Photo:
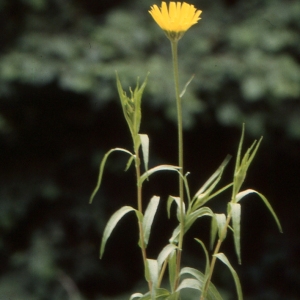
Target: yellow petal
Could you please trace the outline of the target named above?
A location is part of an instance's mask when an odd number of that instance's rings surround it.
[[[191,26],[197,23],[200,18],[202,12],[201,10],[197,10],[194,6],[184,2],[183,3],[179,2],[169,2],[169,10],[167,4],[163,1],[160,8],[156,5],[152,6],[149,12],[155,21],[167,34],[169,33],[172,38],[179,37],[178,40],[182,36],[184,32],[188,30]]]

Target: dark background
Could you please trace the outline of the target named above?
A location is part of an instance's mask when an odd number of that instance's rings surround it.
[[[123,147],[131,150],[130,134],[122,114],[115,84],[115,69],[119,73],[124,89],[135,84],[138,76],[142,79],[150,72],[143,100],[143,115],[141,132],[150,136],[150,166],[166,163],[176,164],[177,151],[174,95],[169,42],[147,12],[156,1],[0,0],[0,7],[0,300],[55,299],[127,299],[131,292],[144,290],[140,253],[137,244],[138,235],[135,217],[129,214],[119,224],[108,243],[104,259],[99,260],[99,244],[104,227],[111,214],[123,205],[135,205],[134,170],[123,173],[127,157],[114,153],[108,161],[102,187],[91,206],[87,201],[97,181],[99,164],[105,152],[114,147]],[[190,2],[203,11],[202,20],[188,31],[179,44],[180,74],[181,86],[196,74],[183,99],[185,152],[185,167],[190,173],[190,187],[193,194],[215,170],[227,154],[235,155],[240,136],[242,123],[246,123],[245,147],[263,134],[263,143],[249,171],[244,188],[253,188],[266,195],[281,220],[284,232],[280,235],[270,214],[257,196],[248,196],[242,204],[242,266],[237,264],[230,236],[222,249],[230,259],[241,279],[245,299],[299,299],[299,229],[300,105],[300,3],[296,0],[279,1],[273,0],[249,1],[239,0],[195,1]],[[162,173],[153,176],[145,186],[145,199],[160,194],[161,202],[150,240],[149,253],[154,259],[170,237],[175,220],[167,220],[165,206],[168,195],[177,193],[177,177],[172,174]],[[202,250],[194,241],[194,236],[208,242],[209,220],[204,218],[196,223],[186,238],[183,264],[203,268],[204,258]],[[224,294],[224,299],[236,299],[232,277],[224,265],[218,264],[213,280]],[[225,212],[228,197],[219,197],[210,206],[218,213]],[[233,159],[225,172],[222,185],[230,181],[234,163]],[[191,291],[186,299],[198,299]]]

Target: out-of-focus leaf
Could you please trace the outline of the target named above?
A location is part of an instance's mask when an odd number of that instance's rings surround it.
[[[133,300],[133,299],[137,298],[141,299],[140,298],[144,295],[140,293],[136,293],[132,294],[129,300]]]
[[[191,82],[193,79],[195,75],[194,73],[185,85],[182,91],[183,92],[181,92],[179,97],[182,98],[185,93],[188,86]]]

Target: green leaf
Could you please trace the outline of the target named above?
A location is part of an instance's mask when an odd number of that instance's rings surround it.
[[[183,268],[182,268],[180,272],[180,276],[182,276],[184,274],[189,274],[193,276],[197,281],[199,284],[201,292],[203,287],[207,279],[207,276],[198,270],[193,268],[187,267]],[[208,300],[222,300],[222,298],[215,286],[210,282],[207,294],[205,299]],[[197,290],[197,285],[194,283],[192,283],[196,288]],[[190,282],[188,282],[184,284],[186,285]]]
[[[149,259],[147,259],[146,278],[146,280],[151,282],[153,287],[151,291],[151,299],[154,300],[156,297],[156,291],[159,274],[158,265],[157,260]]]
[[[190,205],[191,199],[190,195],[190,191],[188,183],[187,176],[191,173],[187,172],[183,177],[182,174],[179,172],[180,177],[182,178],[184,183],[185,189],[186,192],[189,205]]]
[[[181,202],[180,197],[170,196],[169,195],[167,202],[167,208],[168,218],[170,218],[170,209],[173,202],[174,201],[176,202],[177,206],[177,218],[180,223],[180,208]],[[182,203],[183,207],[183,213],[185,216],[185,204],[184,202]]]
[[[169,291],[163,288],[157,288],[155,291],[156,295],[155,299],[158,300],[171,300],[170,293]],[[140,300],[151,300],[151,296],[149,292],[148,291],[145,295],[138,293],[132,295],[132,296],[136,295],[136,299],[138,296]],[[131,300],[131,298],[129,299]]]
[[[282,233],[283,232],[282,229],[280,222],[276,214],[271,205],[267,199],[264,195],[260,193],[255,190],[251,189],[248,189],[241,192],[236,195],[236,202],[238,202],[242,199],[247,195],[253,193],[257,194],[263,201],[269,210],[276,222],[280,232]]]
[[[229,269],[232,275],[235,282],[236,289],[238,297],[238,300],[242,300],[243,298],[241,285],[237,274],[233,267],[231,265],[224,253],[220,253],[213,255],[215,256],[225,264]]]
[[[168,258],[171,253],[175,252],[175,251],[178,247],[176,245],[172,244],[169,244],[165,246],[159,254],[157,259],[159,270],[160,272],[163,262]]]
[[[224,169],[228,163],[231,158],[231,156],[229,155],[227,155],[223,162],[221,164],[218,168],[210,177],[204,184],[197,192],[195,195],[195,197],[197,197],[209,188],[213,183],[216,179],[217,178],[223,173]]]
[[[213,246],[215,242],[218,230],[218,224],[216,220],[215,216],[214,216],[211,221],[210,239],[210,250],[214,249],[213,248]]]
[[[241,259],[240,240],[240,230],[241,212],[241,205],[237,203],[229,203],[231,211],[234,237],[235,250],[238,258],[238,263],[241,264]]]
[[[125,171],[127,171],[130,167],[132,163],[135,159],[135,155],[132,155],[129,159],[126,165]]]
[[[149,154],[149,139],[148,135],[144,134],[139,134],[142,147],[143,156],[145,169],[147,172],[148,168]]]
[[[161,300],[168,299],[169,300],[170,292],[167,290],[163,288],[160,288],[156,289],[156,298],[157,300]]]
[[[160,198],[161,197],[155,196],[153,196],[150,201],[145,212],[142,225],[143,227],[144,236],[144,240],[146,247],[148,244],[149,238],[154,217],[156,213]]]
[[[236,194],[238,193],[246,177],[247,172],[250,165],[256,154],[262,140],[262,136],[258,142],[255,140],[251,146],[248,149],[244,155],[242,159],[241,160],[241,155],[242,147],[244,136],[244,131],[245,127],[243,123],[243,125],[242,134],[239,145],[238,150],[237,157],[234,174],[233,192],[232,196],[232,200],[235,201]]]
[[[117,88],[119,95],[123,112],[124,116],[126,120],[132,136],[134,135],[133,130],[133,124],[132,115],[134,114],[135,106],[134,108],[134,103],[126,94],[123,89],[120,81],[118,75],[117,71],[116,74]]]
[[[206,260],[205,275],[206,277],[209,272],[210,268],[210,264],[209,255],[204,243],[200,240],[196,238],[194,239],[201,245],[203,250],[204,250]]]
[[[191,278],[187,278],[183,280],[180,284],[176,291],[178,292],[179,291],[186,288],[199,290],[201,293],[201,290],[202,286],[198,280]]]
[[[242,128],[242,132],[239,144],[237,153],[237,157],[236,161],[234,174],[236,174],[238,170],[239,166],[240,168],[241,155],[243,143],[244,137],[245,127],[245,123],[243,123]]]
[[[177,269],[177,252],[175,251],[170,253],[168,263],[169,277],[169,281],[172,293],[174,293],[174,288],[175,284],[177,277],[176,279]]]
[[[128,206],[124,206],[121,208],[112,215],[107,224],[104,230],[104,231],[101,243],[100,252],[100,258],[102,258],[105,248],[106,243],[113,230],[122,217],[126,214],[131,211],[135,211],[138,217],[138,218],[142,218],[142,217],[139,212],[132,207]]]
[[[119,94],[124,116],[126,120],[131,133],[134,145],[135,151],[138,151],[139,143],[137,139],[141,121],[141,101],[143,92],[147,82],[148,73],[141,87],[139,87],[139,79],[138,77],[136,87],[134,91],[130,88],[129,89],[130,93],[130,97],[127,96],[123,89],[120,81],[117,72],[116,73],[117,89]]]
[[[210,216],[210,217],[214,216],[214,214],[212,210],[208,207],[201,207],[192,213],[186,216],[185,223],[185,232],[187,232],[193,224],[198,218],[206,216]]]
[[[102,160],[100,165],[99,172],[98,181],[96,187],[93,192],[90,198],[89,203],[91,204],[93,200],[93,199],[98,191],[100,187],[103,175],[104,168],[108,157],[112,152],[117,151],[125,152],[126,153],[133,157],[135,156],[129,151],[125,149],[121,148],[115,148],[110,150],[109,150],[104,156]],[[127,164],[128,166],[128,163]]]
[[[140,293],[136,293],[132,294],[129,300],[133,300],[133,299],[137,298],[141,299],[140,298],[144,295]]]
[[[194,73],[189,80],[185,85],[184,88],[180,94],[179,97],[182,98],[184,94],[185,93],[188,86],[191,82],[193,79],[195,75]]]
[[[227,230],[226,227],[226,218],[225,214],[215,214],[216,221],[218,226],[218,235],[222,242],[226,237]]]
[[[194,210],[203,205],[209,200],[213,197],[209,197],[209,196],[222,177],[223,172],[231,157],[230,155],[227,155],[225,159],[222,163],[218,168],[204,184],[197,192],[194,197],[192,201],[193,203],[193,210]]]
[[[204,216],[209,216],[213,217],[214,215],[210,208],[206,207],[202,207],[185,217],[185,232],[183,233],[186,233],[197,219]],[[169,240],[170,243],[177,243],[178,241],[178,239],[181,228],[180,223],[174,230],[172,234],[172,236]]]
[[[170,165],[161,165],[153,168],[144,173],[140,178],[138,182],[138,186],[142,186],[143,182],[151,175],[159,171],[174,171],[179,172],[177,171],[181,168],[176,166]]]

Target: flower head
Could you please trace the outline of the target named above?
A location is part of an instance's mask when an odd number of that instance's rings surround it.
[[[188,29],[193,25],[197,23],[200,18],[201,10],[197,10],[194,6],[186,3],[176,2],[169,2],[169,10],[166,3],[167,2],[162,2],[161,9],[156,5],[152,6],[149,12],[158,25],[164,30],[170,40],[179,40]]]

